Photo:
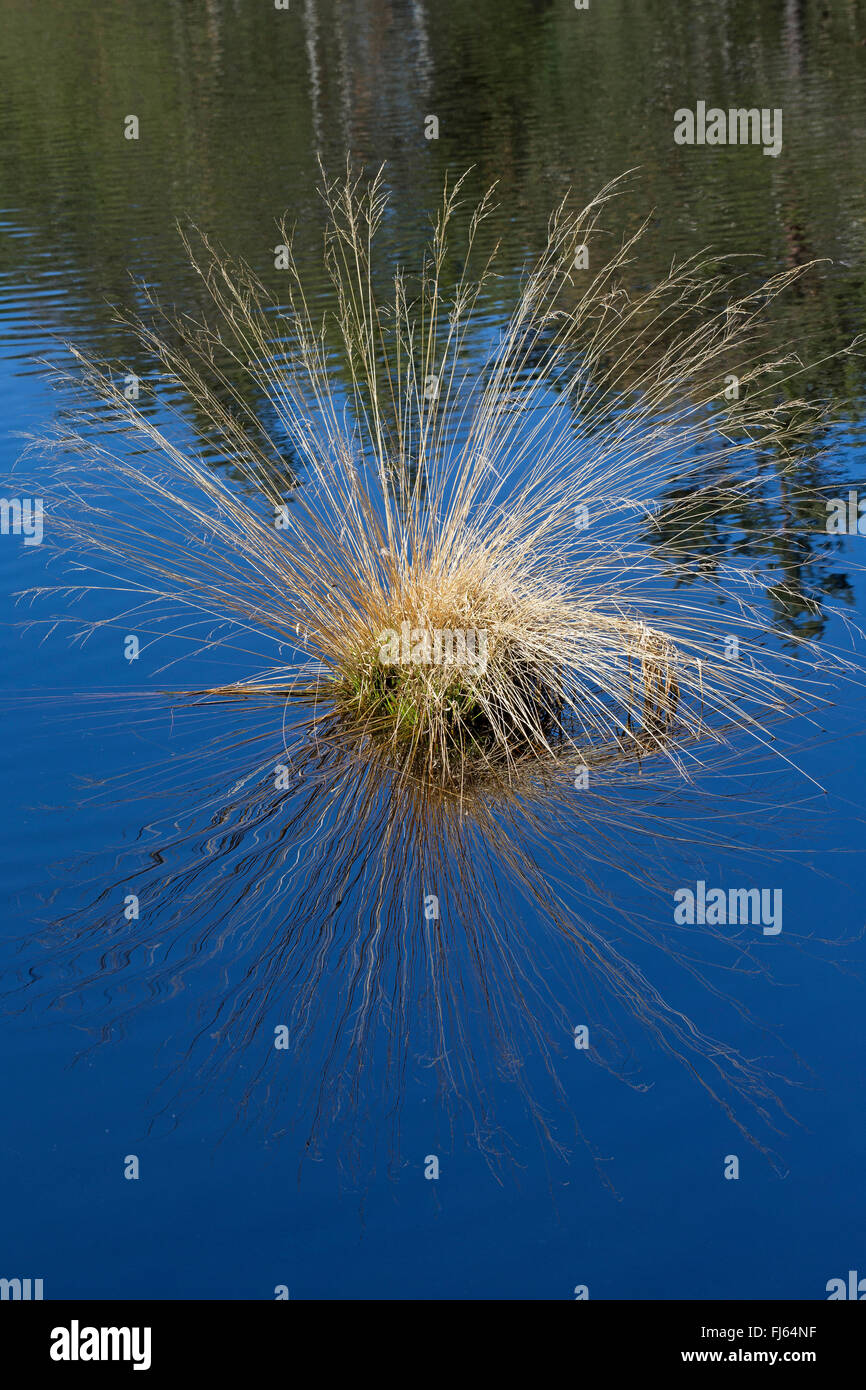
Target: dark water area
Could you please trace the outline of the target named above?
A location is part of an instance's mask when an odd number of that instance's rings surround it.
[[[473,876],[450,884],[448,924],[422,917],[426,865],[404,865],[387,837],[387,792],[340,764],[305,769],[310,800],[282,798],[272,781],[289,716],[263,701],[181,710],[158,693],[233,680],[257,650],[188,652],[169,631],[125,662],[117,593],[80,600],[107,623],[79,642],[15,595],[34,586],[73,583],[44,547],[1,536],[4,923],[0,1277],[43,1277],[47,1298],[271,1299],[280,1285],[295,1299],[569,1299],[584,1284],[593,1299],[824,1299],[827,1282],[866,1261],[863,1207],[863,685],[830,689],[833,702],[770,733],[766,757],[717,757],[692,783],[616,784],[587,797],[583,814],[534,819],[531,805],[491,811],[481,830],[430,817],[431,839],[467,835]],[[391,200],[377,253],[381,275],[418,263],[445,180],[469,171],[459,225],[494,181],[496,206],[482,237],[501,252],[476,323],[479,353],[505,320],[526,265],[543,246],[550,211],[569,190],[585,203],[608,181],[632,169],[609,213],[612,241],[652,221],[629,272],[636,290],[654,283],[676,258],[711,248],[721,272],[752,286],[785,269],[818,261],[770,310],[775,345],[808,361],[807,393],[837,402],[821,469],[804,464],[790,530],[765,550],[803,603],[780,602],[774,640],[783,645],[805,631],[843,649],[863,615],[862,536],[827,537],[823,499],[864,485],[863,354],[843,352],[866,327],[866,4],[856,0],[599,0],[582,12],[565,0],[293,0],[286,12],[252,0],[0,1],[0,469],[24,495],[39,495],[41,460],[21,456],[21,432],[42,431],[67,404],[44,375],[69,343],[157,385],[154,418],[174,417],[190,444],[231,477],[191,403],[165,381],[111,310],[142,308],[145,287],[181,313],[200,313],[204,299],[176,226],[194,224],[253,267],[279,304],[284,288],[273,258],[285,217],[315,306],[326,306],[319,171],[383,165]],[[739,928],[741,947],[674,926],[671,893],[697,881],[781,888],[786,916],[779,936]],[[696,105],[782,109],[783,149],[676,145],[673,112]],[[580,916],[586,932],[578,954],[547,932],[530,893],[495,850],[519,841]],[[724,554],[786,507],[786,474],[769,459],[760,495],[705,519],[705,555]],[[373,931],[357,932],[367,879],[394,880],[392,909]],[[147,905],[140,922],[123,917],[129,892]],[[484,900],[486,929],[472,934],[470,904]],[[585,1024],[596,1042],[592,1060],[573,1040]],[[138,499],[118,494],[117,514],[134,521]]]

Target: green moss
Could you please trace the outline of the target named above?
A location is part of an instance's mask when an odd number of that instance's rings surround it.
[[[335,680],[335,701],[338,706],[363,721],[371,732],[385,738],[407,739],[417,737],[433,722],[439,723],[447,741],[466,750],[468,745],[488,746],[494,733],[474,691],[454,669],[436,673],[442,683],[431,694],[430,673],[426,667],[423,677],[416,669],[387,667],[365,654],[349,665]]]
[[[336,709],[361,726],[367,735],[382,745],[400,745],[422,758],[432,758],[434,764],[455,754],[461,767],[472,761],[488,763],[544,742],[543,732],[556,724],[551,714],[557,705],[521,662],[515,661],[513,676],[516,705],[535,706],[538,736],[530,739],[518,725],[499,668],[487,694],[479,685],[479,674],[470,686],[461,667],[384,666],[375,654],[363,650],[345,662],[342,671],[335,676],[333,688]]]

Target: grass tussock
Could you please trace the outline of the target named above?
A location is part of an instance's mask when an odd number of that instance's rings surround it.
[[[359,731],[405,771],[451,785],[486,772],[509,776],[528,759],[590,757],[596,749],[661,755],[681,765],[685,750],[736,727],[767,743],[769,719],[806,688],[815,693],[816,650],[806,642],[784,661],[767,655],[767,596],[780,600],[786,579],[722,557],[711,564],[680,534],[677,574],[690,573],[690,586],[675,591],[670,554],[654,530],[659,501],[675,493],[705,518],[719,487],[743,500],[760,494],[768,457],[783,473],[817,446],[824,408],[796,394],[803,364],[794,353],[776,357],[762,345],[767,305],[809,267],[787,270],[756,289],[717,274],[708,255],[673,265],[661,282],[638,293],[632,286],[643,226],[613,250],[599,236],[599,220],[617,189],[612,183],[581,210],[565,199],[550,218],[547,244],[523,280],[511,314],[491,327],[495,257],[486,234],[495,194],[466,210],[463,179],[446,188],[420,271],[383,273],[375,250],[387,203],[382,173],[367,182],[350,174],[323,184],[328,308],[313,309],[288,226],[281,229],[287,265],[278,309],[251,268],[230,262],[204,235],[186,239],[209,309],[196,321],[149,300],[146,313],[131,321],[140,345],[182,390],[210,443],[233,466],[231,478],[178,438],[147,400],[128,401],[116,373],[73,350],[93,409],[66,413],[58,432],[56,526],[75,556],[97,553],[95,588],[117,587],[125,605],[117,620],[158,640],[181,637],[197,653],[242,652],[249,632],[274,644],[276,660],[214,690],[291,696]],[[138,500],[132,520],[111,499],[117,488]],[[738,633],[739,659],[724,656],[724,636]]]

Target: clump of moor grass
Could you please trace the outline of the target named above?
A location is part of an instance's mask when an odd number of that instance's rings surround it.
[[[391,744],[407,760],[433,772],[453,773],[480,759],[496,766],[533,754],[544,756],[565,731],[569,697],[564,661],[578,662],[585,670],[621,655],[633,666],[630,688],[623,700],[623,720],[662,735],[672,725],[678,701],[675,648],[663,635],[628,619],[608,622],[601,616],[576,609],[565,594],[550,592],[506,566],[498,583],[484,578],[484,566],[474,564],[453,575],[413,574],[409,583],[398,571],[387,588],[368,601],[336,657],[332,681],[337,707],[380,743]]]
[[[461,785],[481,768],[508,772],[528,758],[571,757],[598,748],[665,755],[682,766],[683,750],[735,728],[768,742],[765,720],[812,680],[819,654],[806,642],[785,660],[767,650],[767,593],[780,597],[779,575],[690,552],[688,526],[677,538],[678,575],[690,574],[688,592],[671,590],[671,557],[654,519],[661,500],[683,495],[693,516],[760,495],[765,479],[757,458],[775,457],[784,471],[817,439],[823,408],[795,397],[792,384],[804,367],[795,355],[769,359],[759,346],[767,303],[809,267],[792,268],[751,291],[715,274],[709,257],[690,257],[640,294],[628,286],[642,227],[610,254],[597,253],[598,222],[615,184],[576,212],[566,198],[550,218],[548,239],[499,334],[488,329],[494,253],[480,250],[493,192],[468,214],[461,209],[462,179],[446,190],[419,274],[382,280],[374,252],[387,201],[381,171],[368,182],[352,175],[323,183],[330,306],[314,314],[286,226],[286,301],[276,310],[252,269],[232,262],[201,233],[185,239],[212,312],[200,321],[166,310],[150,295],[146,315],[125,320],[190,402],[212,448],[232,464],[230,477],[163,429],[145,403],[129,401],[113,372],[72,350],[101,411],[63,417],[55,526],[75,552],[98,551],[99,588],[117,583],[130,602],[118,621],[223,653],[243,647],[250,632],[275,644],[275,663],[214,688],[216,693],[264,693],[306,701],[322,719],[334,713],[414,773]],[[725,659],[722,636],[736,624],[740,660]],[[131,521],[111,499],[118,486],[138,503]],[[460,258],[448,240],[458,209],[465,225]],[[727,388],[733,371],[740,385],[734,402]]]

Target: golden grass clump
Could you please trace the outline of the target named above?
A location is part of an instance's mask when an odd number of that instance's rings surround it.
[[[785,658],[767,654],[767,594],[783,595],[785,577],[701,553],[687,520],[760,495],[766,477],[758,458],[785,472],[819,436],[824,408],[797,397],[793,384],[804,368],[795,354],[769,358],[759,347],[768,303],[809,267],[788,270],[754,289],[717,274],[710,256],[687,258],[649,290],[632,287],[641,227],[612,251],[598,237],[600,216],[618,188],[612,183],[579,212],[565,199],[551,216],[547,245],[522,281],[511,315],[495,320],[494,248],[486,237],[492,191],[470,212],[460,202],[465,177],[446,189],[419,274],[383,273],[375,249],[387,202],[381,174],[324,182],[326,307],[314,312],[288,227],[281,228],[284,294],[277,310],[255,272],[229,260],[203,235],[186,243],[210,308],[198,319],[166,310],[150,294],[146,315],[125,320],[168,379],[180,385],[198,428],[231,470],[216,468],[157,418],[174,407],[156,378],[159,411],[127,398],[115,373],[73,349],[87,391],[99,398],[99,410],[64,415],[56,442],[60,455],[55,527],[76,555],[98,553],[92,588],[118,588],[125,605],[117,621],[152,638],[188,641],[196,653],[242,656],[249,668],[211,693],[266,693],[306,702],[323,720],[334,714],[393,755],[400,769],[456,785],[483,769],[511,771],[528,758],[591,756],[594,749],[661,754],[683,768],[685,749],[736,728],[768,742],[767,718],[815,682],[816,651],[805,643]],[[675,570],[656,515],[675,496],[685,497]],[[274,662],[262,668],[247,639],[273,644]],[[725,656],[724,635],[738,633],[738,660]],[[459,255],[450,242],[455,220],[464,226]],[[135,498],[132,514],[116,497]]]
[[[772,753],[777,717],[821,699],[855,663],[798,632],[779,642],[772,615],[807,608],[799,566],[773,562],[790,551],[785,508],[760,511],[775,489],[790,507],[804,463],[814,464],[829,411],[800,392],[803,362],[766,351],[767,305],[810,267],[797,267],[757,286],[698,254],[639,291],[641,226],[612,249],[598,225],[617,183],[577,211],[566,198],[551,216],[546,244],[504,311],[489,235],[492,193],[468,210],[460,203],[465,179],[447,188],[418,274],[392,269],[378,249],[386,203],[382,173],[367,182],[351,175],[323,183],[325,292],[311,305],[305,257],[281,228],[279,308],[257,275],[198,235],[185,238],[205,304],[198,318],[164,308],[149,292],[140,317],[119,316],[135,332],[142,397],[127,398],[125,373],[71,348],[84,401],[59,413],[46,534],[72,562],[73,578],[35,592],[66,598],[57,617],[85,640],[107,626],[137,635],[150,679],[179,666],[183,716],[212,733],[213,702],[230,726],[220,745],[197,750],[157,834],[151,821],[134,841],[122,882],[140,894],[142,914],[118,928],[117,893],[105,890],[61,927],[61,1003],[78,988],[73,969],[94,950],[81,987],[106,993],[106,960],[124,972],[141,968],[151,1000],[201,968],[221,985],[209,1021],[197,1014],[195,1047],[212,1039],[215,1068],[235,1068],[238,1048],[255,1045],[251,1092],[273,1056],[264,1022],[287,1017],[297,1056],[324,1020],[323,1067],[303,1063],[315,1122],[364,1101],[363,1075],[399,1092],[411,1058],[423,1055],[413,1028],[423,1014],[430,1073],[465,1112],[487,1153],[497,1144],[486,1086],[495,1066],[525,1092],[539,1130],[549,1133],[548,1110],[530,1094],[528,1057],[538,1056],[557,1098],[569,1099],[554,1062],[576,1019],[599,1018],[592,1058],[630,1079],[631,1045],[619,1047],[596,989],[686,1066],[731,1117],[738,1096],[766,1123],[780,1104],[760,1067],[702,1029],[645,976],[643,957],[655,945],[717,997],[717,931],[671,932],[667,857],[692,852],[702,805],[725,851],[745,803],[683,786],[709,743],[736,745],[713,769],[730,775],[747,739]],[[753,513],[761,530],[716,550],[704,544],[704,528]],[[490,1051],[476,1067],[466,1017],[487,1018]],[[732,969],[765,970],[761,954],[736,937]],[[615,879],[639,888],[646,912],[611,891]],[[226,942],[243,966],[227,993]],[[694,944],[706,933],[712,946],[703,977]],[[763,826],[771,801],[760,796],[752,811]],[[640,948],[633,962],[621,943],[630,932]],[[164,776],[179,776],[173,743]],[[133,800],[145,786],[135,764]]]

